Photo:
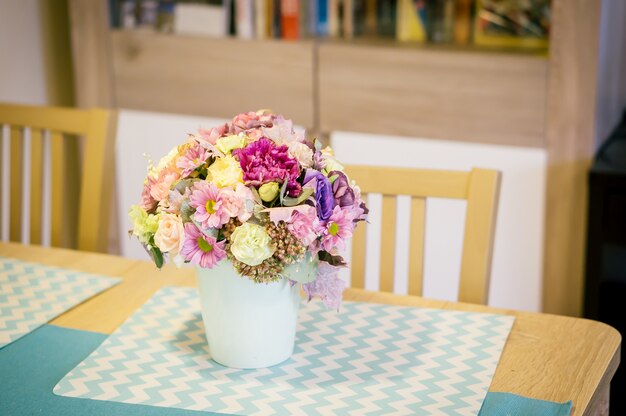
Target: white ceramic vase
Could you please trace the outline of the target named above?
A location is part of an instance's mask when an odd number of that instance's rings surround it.
[[[255,283],[249,279],[238,275],[229,261],[223,260],[212,269],[196,268],[199,284],[202,315],[210,353],[213,360],[224,366],[245,369],[269,367],[287,360],[293,353],[298,312],[300,303],[299,285],[291,286],[287,278],[267,284]],[[315,273],[316,264],[308,261],[287,266],[283,274],[287,276],[301,275],[300,281],[310,280]]]

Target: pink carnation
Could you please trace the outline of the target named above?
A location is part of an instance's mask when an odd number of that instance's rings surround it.
[[[150,189],[150,193],[151,197],[157,201],[161,201],[167,197],[172,186],[180,177],[179,173],[173,170],[169,169],[163,169],[159,174],[158,178],[151,184]]]
[[[152,212],[156,207],[158,203],[151,195],[151,188],[155,181],[155,179],[148,177],[146,182],[143,187],[141,195],[140,207],[147,212]]]
[[[230,133],[236,134],[261,127],[270,127],[273,125],[273,121],[276,117],[275,115],[263,112],[248,112],[239,114],[232,119]]]
[[[304,246],[309,246],[317,239],[317,235],[316,231],[319,226],[319,222],[316,210],[313,206],[309,206],[304,210],[294,210],[288,223],[287,228],[295,237],[299,239]]]
[[[199,129],[198,131],[200,140],[210,143],[211,145],[215,145],[218,139],[224,135],[228,132],[229,128],[228,124],[224,124],[217,127],[208,129]]]

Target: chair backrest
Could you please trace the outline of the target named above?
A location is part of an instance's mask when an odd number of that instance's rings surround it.
[[[107,243],[110,193],[112,184],[115,118],[109,111],[100,109],[83,110],[77,109],[0,104],[0,124],[2,128],[0,140],[0,240],[5,240],[73,248],[91,251],[105,251]]]
[[[488,296],[492,254],[500,181],[500,173],[495,170],[479,169],[475,168],[468,172],[455,171],[357,166],[346,166],[346,172],[350,178],[356,181],[364,195],[371,193],[382,194],[382,214],[380,266],[380,291],[393,292],[394,264],[394,253],[396,222],[396,197],[400,195],[411,196],[411,220],[407,227],[410,234],[409,243],[408,294],[422,295],[426,202],[427,197],[442,198],[463,199],[467,201],[466,217],[461,264],[461,272],[458,301],[485,304]],[[365,235],[367,227],[356,227],[352,242],[351,287],[364,288],[366,245]]]

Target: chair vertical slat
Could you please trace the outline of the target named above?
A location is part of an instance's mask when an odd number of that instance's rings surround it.
[[[425,226],[426,203],[425,198],[411,198],[410,226],[409,251],[408,295],[422,296],[423,286],[423,266],[424,258]]]
[[[51,242],[52,246],[76,248],[76,222],[72,220],[78,217],[78,202],[80,190],[78,182],[78,141],[74,138],[67,138],[58,132],[51,132],[50,140],[52,165],[51,174],[52,178],[51,225]]]
[[[11,159],[10,172],[10,202],[9,206],[10,212],[10,224],[9,241],[21,242],[21,233],[22,223],[21,219],[22,211],[22,194],[23,190],[22,175],[22,151],[23,147],[22,136],[22,128],[18,127],[12,126],[10,132],[10,155]]]
[[[396,211],[396,195],[383,195],[382,207],[381,240],[380,273],[380,291],[393,292],[393,288],[395,255],[395,243]]]
[[[6,169],[5,164],[9,163],[8,158],[5,162],[4,156],[5,140],[5,133],[9,127],[4,125],[0,125],[0,241],[4,241],[4,205],[5,199],[4,191],[5,187],[4,182],[4,170]]]
[[[42,233],[43,195],[43,167],[44,163],[43,156],[43,138],[42,131],[38,129],[32,129],[31,134],[30,175],[30,191],[31,195],[30,202],[30,244],[42,244]]]
[[[355,228],[352,238],[352,247],[350,267],[351,269],[351,277],[350,286],[356,288],[365,288],[365,264],[366,242],[366,230],[367,226],[364,222]],[[366,199],[366,195],[362,194],[361,197],[364,201]]]
[[[466,221],[463,245],[461,273],[459,292],[459,301],[464,302],[487,304],[491,267],[491,259],[493,242],[495,231],[495,220],[499,197],[500,174],[498,171],[479,169],[472,169],[468,185]]]

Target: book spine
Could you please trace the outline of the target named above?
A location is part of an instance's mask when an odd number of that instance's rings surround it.
[[[358,34],[358,30],[355,30],[357,36],[361,35],[369,37],[373,37],[377,36],[378,28],[377,4],[377,0],[359,0],[365,4],[363,4],[364,12],[363,32]],[[354,24],[357,26],[357,23]]]
[[[281,0],[281,26],[282,30],[281,35],[283,39],[297,39],[300,37],[299,30],[299,0]]]
[[[317,6],[317,17],[316,32],[317,36],[322,36],[320,37],[328,36],[329,32],[328,21],[328,6],[329,8],[328,0],[316,0]]]
[[[355,30],[354,30],[356,15],[355,0],[343,0],[343,35],[345,38],[350,39],[354,37]]]
[[[309,24],[310,16],[310,9],[309,0],[299,0],[299,30],[300,38],[306,38],[310,36],[310,28]]]
[[[387,37],[396,38],[396,16],[397,0],[380,0],[378,3],[378,32],[379,36],[383,37]]]
[[[264,39],[268,37],[267,27],[266,20],[267,16],[266,11],[266,6],[267,0],[255,0],[254,5],[254,24],[255,34],[257,39]]]
[[[454,21],[454,43],[464,45],[469,44],[470,40],[471,26],[471,0],[457,0],[456,3]]]
[[[254,33],[253,20],[253,0],[235,0],[236,4],[236,29],[237,37],[243,39],[251,39]]]
[[[340,6],[340,0],[328,0],[328,35],[331,37],[338,37],[340,34],[340,22],[339,18],[340,10],[339,12]]]
[[[272,30],[274,38],[282,38],[281,15],[282,15],[281,8],[281,0],[272,0],[273,2]]]
[[[318,36],[317,28],[318,16],[318,0],[307,0],[309,3],[309,15],[308,28],[309,34],[313,37]]]

